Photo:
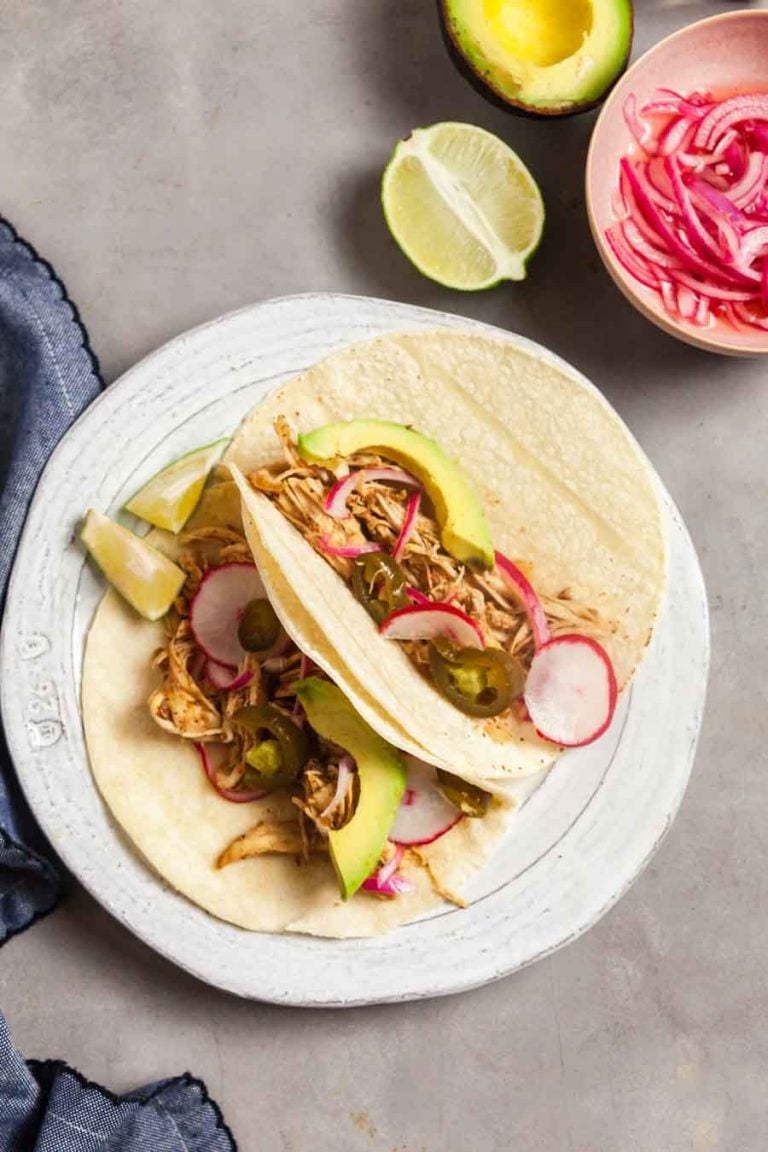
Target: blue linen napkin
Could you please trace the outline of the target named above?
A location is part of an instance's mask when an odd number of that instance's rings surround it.
[[[13,1047],[5,1021],[0,1014],[0,1148],[5,1152],[197,1152],[236,1152],[236,1144],[216,1104],[209,1097],[204,1083],[188,1075],[155,1083],[118,1097],[58,1061],[29,1061],[28,1065]]]
[[[14,555],[30,501],[46,461],[64,433],[104,386],[99,367],[76,309],[52,268],[0,217],[0,606],[2,610]],[[14,1049],[3,1017],[0,1013],[0,1152],[185,1152],[234,1152],[236,1144],[203,1083],[188,1073],[117,1097],[58,1061],[25,1061]],[[0,945],[54,907],[63,888],[60,867],[50,862],[53,854],[34,822],[17,785],[0,724]]]
[[[103,387],[98,366],[77,313],[55,273],[16,233],[8,223],[0,221],[0,609],[3,604],[13,559],[31,497],[47,459],[65,431]],[[0,729],[0,944],[53,907],[62,889],[59,871],[45,858],[49,851],[31,818],[14,779],[5,740]]]

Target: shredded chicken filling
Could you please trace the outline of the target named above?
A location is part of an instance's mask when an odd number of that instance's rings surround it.
[[[217,689],[206,676],[206,657],[194,640],[190,623],[191,603],[207,569],[228,562],[253,562],[244,536],[232,527],[210,526],[180,536],[181,553],[178,562],[187,575],[185,586],[166,619],[167,642],[154,656],[153,667],[162,674],[162,681],[149,698],[150,715],[161,728],[178,737],[205,744],[213,775],[212,786],[224,793],[250,790],[248,754],[256,739],[231,720],[242,707],[270,703],[294,717],[297,700],[291,686],[300,676],[301,653],[293,645],[283,654],[260,661],[256,655],[248,655],[237,672],[251,672],[250,683],[236,690]],[[315,854],[327,852],[327,832],[344,826],[352,818],[357,802],[357,778],[354,772],[340,788],[338,762],[342,752],[314,736],[312,754],[291,788],[291,798],[296,810],[295,819],[262,820],[226,848],[217,859],[217,868],[254,856],[266,854],[289,854],[305,861]]]
[[[391,553],[403,526],[409,494],[403,487],[377,481],[365,481],[353,490],[347,504],[349,516],[341,521],[325,512],[325,500],[338,475],[331,470],[305,462],[298,454],[291,427],[282,416],[274,422],[286,462],[253,472],[248,478],[253,487],[267,496],[347,583],[351,582],[352,560],[323,552],[321,539],[342,547],[373,541],[385,552]],[[409,584],[436,602],[449,602],[463,610],[480,628],[488,646],[502,648],[529,669],[534,653],[534,640],[526,612],[507,581],[498,571],[475,573],[444,550],[436,521],[424,498],[406,549],[398,560]],[[611,633],[615,628],[592,607],[576,602],[569,588],[564,588],[555,596],[540,596],[553,637],[574,632],[597,639]],[[361,453],[348,458],[343,465],[345,471],[385,466],[391,463],[377,455]],[[428,676],[428,641],[411,641],[402,643],[410,658]]]

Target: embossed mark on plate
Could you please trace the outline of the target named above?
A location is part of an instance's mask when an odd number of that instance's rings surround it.
[[[47,748],[57,743],[63,735],[63,725],[60,718],[59,700],[52,681],[42,680],[33,685],[28,706],[26,727],[30,744],[33,749]]]
[[[48,652],[51,647],[51,643],[46,635],[32,633],[20,639],[19,646],[19,651],[21,659],[27,661],[38,658]]]

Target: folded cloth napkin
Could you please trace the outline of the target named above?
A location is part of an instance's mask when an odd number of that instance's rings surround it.
[[[31,497],[45,463],[65,431],[103,387],[97,363],[77,313],[55,273],[7,223],[0,221],[0,609],[4,601],[11,566]],[[14,780],[6,745],[0,729],[0,944],[54,906],[61,887],[59,872],[45,857],[49,852],[34,825]]]
[[[13,559],[31,497],[47,459],[66,430],[103,387],[98,365],[76,310],[55,272],[0,218],[0,605],[2,609]],[[4,1019],[0,1014],[0,1152],[188,1152],[232,1152],[236,1146],[216,1104],[209,1099],[204,1084],[187,1074],[118,1097],[88,1081],[60,1061],[26,1062],[13,1048]],[[61,890],[61,874],[17,787],[0,725],[0,945],[54,907]]]
[[[216,1104],[209,1098],[205,1085],[188,1074],[151,1085],[117,1097],[58,1061],[26,1061],[14,1050],[5,1021],[0,1014],[0,1148],[5,1152],[236,1152],[236,1144]]]

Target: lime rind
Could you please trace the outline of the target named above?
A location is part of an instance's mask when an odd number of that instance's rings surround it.
[[[183,528],[198,504],[210,472],[220,459],[229,440],[221,439],[188,452],[159,471],[126,503],[125,510],[159,528],[176,534]]]
[[[381,199],[383,212],[389,231],[405,256],[424,276],[451,289],[461,291],[482,291],[496,286],[503,280],[519,281],[525,279],[529,262],[541,243],[546,216],[544,202],[539,188],[529,170],[517,154],[496,136],[479,127],[459,122],[447,121],[414,130],[408,138],[397,144],[382,177]],[[495,261],[494,272],[485,279],[467,280],[448,276],[429,266],[418,256],[404,238],[398,223],[395,188],[399,166],[409,156],[417,157],[432,178],[441,166],[433,157],[429,159],[429,143],[436,133],[447,131],[487,139],[502,158],[513,165],[526,186],[526,197],[533,210],[534,222],[528,244],[514,251],[500,239],[475,205],[470,211],[462,211],[459,205],[464,194],[461,189],[449,190],[445,181],[437,178],[435,188],[457,219]]]
[[[97,510],[90,509],[86,514],[79,538],[97,566],[114,589],[142,616],[151,621],[158,620],[168,612],[185,582],[187,574],[158,549]]]

